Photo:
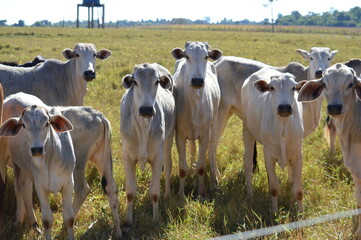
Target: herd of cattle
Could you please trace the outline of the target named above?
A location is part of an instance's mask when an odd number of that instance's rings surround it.
[[[243,120],[244,164],[246,177],[247,197],[253,199],[252,176],[256,163],[256,142],[263,144],[273,212],[278,210],[277,198],[280,192],[280,184],[277,178],[275,168],[277,162],[282,169],[286,166],[299,213],[303,211],[303,194],[301,181],[302,165],[302,140],[316,129],[320,121],[322,102],[326,97],[329,119],[325,133],[333,152],[336,133],[340,140],[344,162],[355,183],[357,204],[361,207],[361,105],[361,61],[357,59],[331,66],[331,62],[337,52],[324,47],[313,47],[310,52],[297,50],[309,63],[309,67],[293,62],[284,67],[275,67],[249,59],[223,55],[219,49],[211,50],[207,42],[186,42],[185,49],[174,48],[171,53],[176,60],[174,75],[161,65],[145,63],[136,65],[132,73],[123,77],[122,85],[127,89],[121,101],[121,116],[122,156],[126,177],[126,191],[127,207],[123,231],[129,231],[133,223],[133,202],[136,195],[136,163],[143,169],[147,161],[151,166],[152,175],[149,189],[149,193],[153,206],[153,222],[159,221],[158,208],[160,196],[160,178],[164,168],[166,182],[164,196],[169,197],[171,193],[170,182],[172,167],[171,149],[175,138],[179,159],[179,197],[184,198],[185,178],[188,172],[186,157],[187,140],[191,157],[195,159],[196,149],[195,140],[199,141],[197,168],[199,180],[199,195],[205,198],[205,185],[204,181],[207,150],[210,161],[212,190],[217,187],[219,174],[216,157],[218,143],[230,117],[235,114]],[[110,123],[102,113],[90,107],[83,107],[83,100],[87,90],[87,82],[95,78],[95,59],[108,59],[112,52],[106,49],[97,51],[94,45],[78,43],[73,50],[65,49],[63,53],[68,62],[37,57],[32,66],[8,66],[0,64],[1,101],[2,124],[0,128],[0,207],[4,192],[4,185],[7,165],[14,169],[15,191],[17,206],[14,224],[19,225],[27,218],[30,225],[36,225],[32,197],[33,183],[40,202],[45,237],[50,240],[53,217],[48,198],[50,192],[61,192],[63,201],[63,218],[70,239],[74,239],[73,221],[90,191],[85,178],[85,168],[88,161],[94,163],[102,178],[102,186],[106,194],[113,216],[115,238],[122,238],[122,232],[118,212],[118,190],[112,173],[112,157],[110,145],[111,131]],[[361,215],[356,235],[361,239]],[[0,209],[0,219],[3,213]]]

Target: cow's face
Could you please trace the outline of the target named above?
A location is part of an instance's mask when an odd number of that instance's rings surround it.
[[[330,51],[330,49],[325,47],[312,47],[310,52],[300,49],[295,50],[300,53],[309,63],[309,67],[310,79],[312,79],[321,78],[322,76],[323,71],[327,69],[331,64],[331,62],[334,57],[338,51],[339,50]]]
[[[60,115],[50,115],[45,108],[34,105],[24,109],[21,116],[17,118],[11,118],[4,122],[0,129],[0,136],[14,136],[18,134],[21,129],[23,129],[24,137],[28,151],[31,157],[36,158],[43,157],[46,151],[46,144],[49,139],[50,133],[50,128],[53,127],[55,131],[62,132],[72,130],[72,126],[70,122],[64,117]]]
[[[165,89],[168,89],[172,87],[172,81],[169,76],[165,75],[159,73],[156,66],[152,64],[145,63],[135,66],[133,74],[129,74],[124,77],[122,81],[123,86],[128,89],[133,87],[133,90],[135,106],[138,108],[138,112],[140,116],[145,118],[149,118],[153,117],[156,113],[155,105],[158,88],[161,87]]]
[[[78,43],[73,50],[69,49],[65,49],[62,54],[68,59],[75,59],[76,63],[76,67],[77,75],[81,76],[85,81],[91,81],[96,78],[95,66],[96,58],[103,60],[108,58],[111,54],[110,50],[104,49],[97,52],[94,44],[82,43]]]
[[[355,99],[355,93],[359,99],[361,95],[361,84],[360,80],[352,69],[342,64],[336,64],[325,71],[322,78],[318,80],[311,81],[302,88],[300,92],[299,99],[301,101],[313,101],[323,93],[326,98],[327,102],[327,113],[333,117],[338,117],[343,115],[348,108],[349,110],[349,106]]]
[[[288,73],[283,73],[279,75],[272,76],[269,82],[264,80],[259,80],[253,83],[259,92],[265,92],[269,91],[269,94],[271,94],[271,102],[273,113],[281,117],[288,117],[293,113],[293,109],[295,101],[295,95],[296,91],[300,90],[303,85],[306,82],[304,81],[297,83],[294,76]]]
[[[186,62],[187,80],[189,81],[189,85],[195,89],[203,88],[207,70],[208,58],[215,60],[219,59],[222,55],[222,51],[215,49],[209,52],[209,47],[208,43],[204,42],[187,42],[185,45],[185,50],[179,49],[181,48],[176,48],[172,50],[172,54],[176,59],[180,59],[185,58]]]

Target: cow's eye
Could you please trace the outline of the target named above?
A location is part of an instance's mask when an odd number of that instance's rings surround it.
[[[79,54],[76,53],[76,57],[79,57]]]
[[[353,83],[350,83],[348,86],[348,88],[352,88],[353,87]]]
[[[208,60],[209,56],[206,56],[205,59]]]
[[[296,89],[296,87],[293,87],[292,90],[295,91]]]
[[[311,56],[310,60],[312,61],[313,59]]]
[[[49,126],[49,122],[46,122],[45,127],[48,127]]]
[[[329,57],[328,60],[329,61],[332,59]]]
[[[269,87],[270,91],[273,91],[274,89],[275,88],[271,86]]]
[[[25,126],[26,125],[22,124],[22,127],[25,128]]]
[[[135,81],[133,81],[134,86],[138,86],[137,82]]]
[[[96,54],[94,52],[93,57],[96,57]]]
[[[186,54],[185,58],[188,60],[189,60],[189,58]]]
[[[326,84],[324,83],[322,83],[323,88],[327,89],[326,88]]]
[[[160,82],[160,80],[157,80],[156,83],[157,86]]]

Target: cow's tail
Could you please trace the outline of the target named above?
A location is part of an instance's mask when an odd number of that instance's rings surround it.
[[[255,141],[254,145],[253,160],[253,173],[254,173],[256,172],[258,168],[257,157],[257,148],[256,146],[257,142]]]
[[[109,121],[103,116],[102,117],[102,121],[104,128],[104,136],[102,149],[103,151],[103,170],[101,183],[105,194],[107,193],[107,186],[109,182],[111,176],[112,178],[113,171],[112,167],[113,163],[110,145],[111,143],[111,129]]]

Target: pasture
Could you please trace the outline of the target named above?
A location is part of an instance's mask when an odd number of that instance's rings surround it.
[[[161,217],[159,226],[152,226],[152,208],[150,198],[147,192],[150,180],[150,166],[145,167],[147,171],[137,170],[137,179],[138,193],[134,205],[134,227],[127,236],[131,239],[201,239],[270,226],[356,208],[352,179],[343,165],[339,144],[334,155],[330,155],[323,135],[322,122],[317,130],[304,140],[302,180],[304,192],[304,214],[296,219],[296,211],[287,182],[287,171],[277,170],[281,185],[279,200],[280,215],[275,219],[271,215],[271,203],[268,191],[267,175],[264,164],[262,146],[258,145],[259,172],[254,174],[253,181],[255,199],[252,205],[247,202],[243,165],[242,121],[233,115],[223,135],[217,153],[218,166],[221,174],[219,181],[219,191],[210,192],[210,182],[206,180],[207,200],[202,203],[197,199],[197,176],[193,168],[187,178],[185,192],[188,200],[184,203],[178,199],[178,157],[175,145],[173,147],[172,191],[171,198],[166,200],[161,196],[159,208]],[[97,61],[97,79],[89,83],[84,105],[89,105],[102,112],[110,120],[112,127],[112,147],[114,176],[119,190],[119,213],[123,224],[126,206],[125,177],[121,159],[120,116],[119,102],[125,90],[121,85],[122,76],[133,71],[134,65],[145,62],[156,62],[164,66],[173,74],[175,60],[171,55],[171,50],[176,47],[184,48],[185,41],[208,41],[212,48],[222,49],[223,54],[243,57],[257,60],[275,66],[283,66],[294,60],[306,65],[305,61],[295,50],[299,48],[307,50],[315,46],[322,46],[340,50],[335,57],[333,63],[361,57],[361,37],[353,31],[348,34],[346,30],[302,33],[277,33],[250,31],[230,31],[202,28],[196,30],[171,28],[157,29],[146,28],[106,29],[24,28],[2,27],[0,31],[0,60],[5,61],[16,61],[20,63],[29,61],[39,54],[47,59],[54,58],[66,61],[61,52],[66,48],[73,48],[77,42],[93,42],[98,49],[106,48],[112,51],[112,56],[105,61]],[[108,202],[101,187],[101,179],[96,170],[89,166],[87,170],[87,178],[91,191],[75,219],[74,230],[77,239],[110,239],[113,224]],[[295,231],[270,236],[265,239],[352,239],[357,226],[357,217],[338,220]],[[39,237],[35,231],[27,228],[17,229],[11,226],[11,220],[16,210],[12,169],[8,168],[7,189],[4,203],[6,228],[0,230],[0,238],[5,239],[34,239]],[[57,239],[62,239],[67,237],[61,214],[61,194],[51,197],[51,204],[54,214],[53,236]],[[40,203],[36,199],[34,207],[39,225],[41,225]],[[164,175],[160,181],[164,191]]]

